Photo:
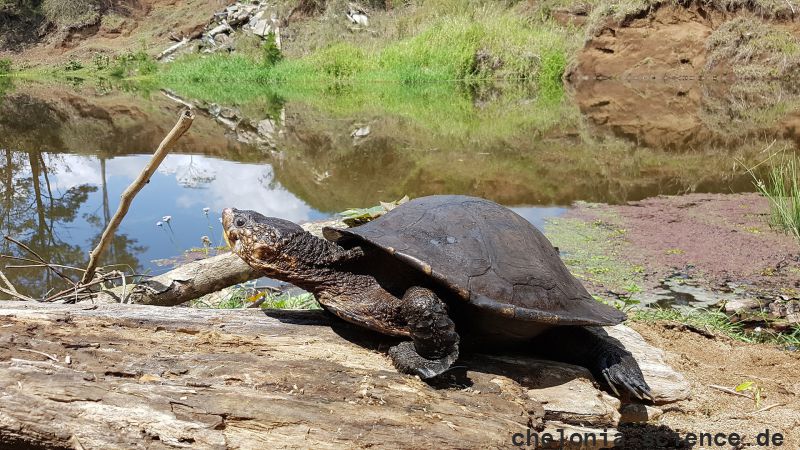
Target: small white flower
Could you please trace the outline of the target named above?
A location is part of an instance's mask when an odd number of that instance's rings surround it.
[[[162,227],[163,225],[164,224],[160,221],[159,221],[155,224],[159,227]]]
[[[162,219],[163,222],[168,223],[171,221],[172,217],[169,215],[165,215],[167,216],[163,216]]]

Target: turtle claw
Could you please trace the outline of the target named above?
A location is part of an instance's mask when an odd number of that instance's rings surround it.
[[[624,355],[618,360],[602,369],[602,374],[609,388],[619,397],[621,391],[625,392],[642,401],[654,401],[650,387],[648,386],[638,365],[633,357],[628,355]]]
[[[417,353],[413,341],[406,341],[390,348],[388,353],[398,371],[405,373],[419,376],[422,379],[428,379],[433,378],[447,371],[458,357],[458,350],[456,346],[453,351],[444,357],[436,359],[427,359]]]

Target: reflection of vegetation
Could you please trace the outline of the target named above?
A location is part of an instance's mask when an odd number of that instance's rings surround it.
[[[77,219],[81,206],[86,203],[91,193],[97,191],[97,187],[86,184],[70,187],[63,194],[52,189],[50,177],[57,162],[45,159],[45,154],[34,151],[23,153],[4,149],[5,157],[0,168],[3,177],[0,193],[3,203],[3,213],[0,217],[0,229],[4,235],[12,236],[22,242],[52,263],[68,266],[81,267],[86,263],[85,250],[80,243],[70,242],[69,238],[62,235],[70,223]],[[14,285],[24,294],[41,297],[50,289],[64,287],[52,273],[34,266],[11,271],[7,274]],[[128,266],[135,270],[139,265],[134,254],[144,250],[126,235],[118,235],[104,261]],[[31,257],[22,250],[4,240],[0,246],[0,253],[13,256]],[[97,225],[97,240],[105,223],[94,216],[83,217],[91,224]]]
[[[771,82],[750,82],[748,83],[735,83],[728,85],[704,85],[702,107],[699,112],[700,117],[709,129],[728,138],[739,138],[757,131],[773,127],[791,113],[800,110],[800,96],[798,96],[797,88],[793,83]]]

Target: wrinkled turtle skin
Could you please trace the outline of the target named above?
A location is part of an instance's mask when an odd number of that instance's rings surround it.
[[[479,345],[485,350],[529,343],[532,351],[554,359],[585,366],[616,394],[650,400],[650,391],[632,355],[610,338],[602,339],[600,326],[619,324],[626,319],[624,313],[595,301],[561,261],[557,252],[544,235],[518,214],[489,200],[463,196],[431,196],[413,200],[364,225],[348,229],[327,228],[322,231],[326,239],[314,237],[292,222],[263,216],[255,212],[226,209],[223,213],[223,227],[234,252],[267,276],[287,281],[311,292],[325,309],[347,321],[390,335],[411,338],[388,350],[397,370],[430,379],[448,370],[458,357],[460,344]]]

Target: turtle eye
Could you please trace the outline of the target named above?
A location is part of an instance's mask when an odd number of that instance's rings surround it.
[[[237,227],[242,227],[246,225],[246,219],[241,217],[239,217],[234,220],[234,225]]]

